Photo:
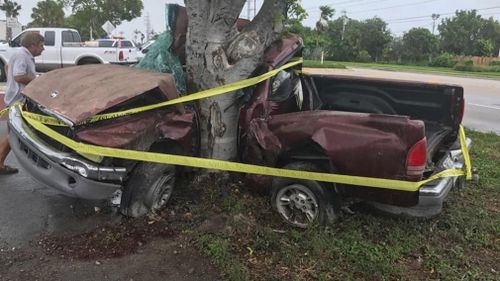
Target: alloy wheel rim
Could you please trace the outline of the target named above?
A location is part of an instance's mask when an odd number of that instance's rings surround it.
[[[170,172],[163,175],[154,183],[152,195],[151,210],[156,211],[162,209],[166,205],[170,198],[172,194],[173,188],[173,183],[175,179],[175,173]]]
[[[280,189],[276,197],[276,204],[278,212],[288,223],[302,228],[306,228],[316,220],[319,214],[319,205],[316,197],[308,187],[298,184],[293,184]]]

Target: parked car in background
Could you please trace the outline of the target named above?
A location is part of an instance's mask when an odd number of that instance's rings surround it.
[[[0,80],[5,81],[4,66],[8,61],[13,52],[21,46],[20,42],[22,35],[26,32],[38,32],[44,36],[45,40],[45,49],[41,56],[35,57],[36,70],[42,72],[65,67],[77,65],[92,64],[133,64],[137,62],[136,53],[136,49],[132,42],[128,40],[121,45],[111,39],[110,46],[106,47],[89,47],[84,45],[77,30],[66,28],[29,28],[18,35],[6,45],[0,46]],[[109,44],[106,40],[101,44]]]
[[[136,56],[139,62],[145,56],[148,51],[149,53],[149,48],[154,44],[155,40],[150,40],[142,45],[142,46],[138,48],[137,54]]]

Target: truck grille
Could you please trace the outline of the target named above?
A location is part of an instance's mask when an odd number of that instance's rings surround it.
[[[20,149],[26,154],[28,159],[29,159],[39,167],[46,169],[48,169],[51,167],[49,163],[47,163],[44,159],[40,157],[34,152],[18,138],[19,144]]]
[[[63,152],[67,152],[71,151],[70,149],[51,138],[45,135],[34,128],[27,122],[25,122],[27,126],[29,126],[36,135],[46,143],[55,149],[60,151]],[[65,136],[72,138],[74,135],[73,131],[68,127],[54,126],[48,126],[48,127],[57,132]],[[29,106],[29,111],[38,114],[45,115],[40,111],[35,108],[37,107]]]

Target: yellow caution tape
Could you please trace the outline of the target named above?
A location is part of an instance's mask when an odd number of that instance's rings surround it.
[[[9,111],[9,107],[6,108],[1,110],[0,111],[0,118],[2,118],[4,114],[5,114]]]
[[[465,166],[465,171],[467,181],[472,179],[472,167],[469,152],[466,146],[466,142],[465,131],[462,125],[460,125],[459,130],[459,134],[461,149],[463,154]]]
[[[26,117],[32,119],[32,120],[36,120],[44,124],[54,126],[66,126],[68,125],[60,121],[55,118],[48,116],[47,116],[25,111],[24,113]]]
[[[408,191],[416,191],[423,185],[427,183],[440,178],[462,176],[466,174],[463,170],[451,169],[440,172],[425,180],[417,182],[366,177],[313,172],[282,169],[227,161],[158,153],[128,150],[104,147],[77,142],[51,129],[39,121],[29,118],[27,114],[19,107],[25,120],[37,130],[79,153],[125,159],[158,163],[220,170],[245,173],[258,174],[269,176],[295,178],[362,186],[395,190]],[[464,146],[465,138],[462,127],[460,141]]]

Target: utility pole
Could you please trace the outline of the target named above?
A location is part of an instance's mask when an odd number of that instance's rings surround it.
[[[343,24],[342,29],[341,38],[342,42],[344,39],[344,35],[347,22],[347,17],[346,15],[347,13],[345,9],[343,10],[342,11]]]
[[[150,39],[151,25],[150,19],[149,12],[148,12],[145,17],[146,33],[146,41],[147,43]]]
[[[432,14],[432,16],[431,16],[433,21],[432,30],[432,34],[434,35],[435,28],[435,24],[436,20],[441,16],[438,14]]]
[[[256,0],[247,0],[246,5],[247,3],[247,18],[248,20],[252,20],[255,16],[256,12]],[[253,3],[253,7],[252,5]]]

